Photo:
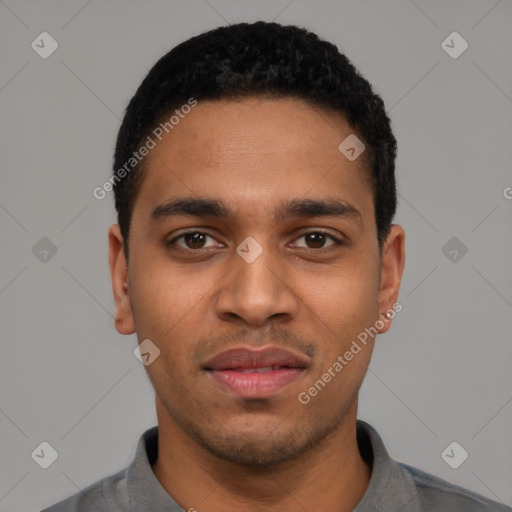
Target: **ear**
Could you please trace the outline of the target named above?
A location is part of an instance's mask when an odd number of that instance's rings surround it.
[[[379,310],[381,315],[381,319],[384,326],[378,330],[380,334],[384,333],[388,331],[391,325],[391,320],[395,313],[402,309],[401,304],[397,305],[398,301],[398,295],[402,277],[405,261],[405,233],[403,229],[400,225],[392,224],[382,248],[381,263],[381,274],[379,298]]]
[[[121,334],[129,335],[135,333],[135,326],[127,282],[128,280],[128,270],[127,263],[124,252],[124,243],[119,224],[113,224],[110,228],[108,233],[109,247],[109,262],[113,294],[115,306],[115,328]]]

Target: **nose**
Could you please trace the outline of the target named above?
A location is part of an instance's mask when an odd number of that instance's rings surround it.
[[[277,319],[287,321],[296,316],[298,308],[298,299],[292,288],[290,269],[286,270],[286,261],[280,260],[269,248],[263,248],[262,252],[254,261],[246,260],[237,253],[232,255],[233,263],[231,270],[224,278],[216,295],[215,306],[217,317],[225,321],[236,321],[243,324],[260,327]]]

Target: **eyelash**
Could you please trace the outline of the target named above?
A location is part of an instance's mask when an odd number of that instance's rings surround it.
[[[313,252],[321,252],[319,251],[327,252],[335,249],[340,246],[346,245],[346,242],[334,236],[326,231],[320,230],[313,230],[301,234],[296,240],[311,234],[321,234],[330,239],[335,243],[327,247],[316,248],[300,247],[302,249]],[[197,249],[185,248],[175,244],[177,240],[182,238],[187,235],[198,234],[207,236],[213,239],[216,239],[208,233],[196,230],[192,230],[183,233],[171,240],[165,244],[168,248],[180,251],[201,253],[199,252],[205,252],[209,250],[209,248],[201,248]]]

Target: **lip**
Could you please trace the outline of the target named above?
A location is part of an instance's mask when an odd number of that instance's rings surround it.
[[[204,370],[210,375],[215,382],[236,395],[245,398],[265,398],[275,394],[300,376],[309,365],[309,361],[303,357],[285,349],[277,347],[267,347],[257,350],[245,348],[236,348],[218,354],[206,362],[203,366]]]

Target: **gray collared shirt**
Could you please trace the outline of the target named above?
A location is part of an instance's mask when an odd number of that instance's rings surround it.
[[[377,431],[366,422],[357,419],[357,436],[359,449],[362,456],[372,468],[371,478],[365,493],[353,512],[512,512],[511,508],[412,467],[391,459]],[[90,486],[78,493],[41,512],[179,512],[183,510],[163,488],[153,473],[151,466],[156,461],[158,453],[158,427],[155,426],[143,433],[139,439],[134,459],[128,467]],[[199,512],[208,512],[201,510],[199,503],[196,507]]]

